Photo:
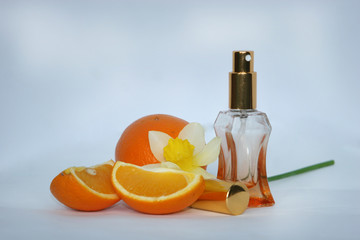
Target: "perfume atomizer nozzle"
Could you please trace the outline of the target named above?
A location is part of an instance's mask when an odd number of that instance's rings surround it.
[[[253,68],[254,62],[254,52],[252,51],[234,51],[233,54],[233,71],[234,73],[249,72],[254,72]]]
[[[256,109],[256,72],[254,72],[254,51],[233,51],[233,71],[229,75],[229,109]]]

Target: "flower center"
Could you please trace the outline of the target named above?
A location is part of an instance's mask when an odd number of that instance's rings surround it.
[[[184,140],[177,138],[174,139],[170,138],[166,147],[164,147],[164,156],[166,160],[172,162],[176,164],[182,169],[186,171],[191,169],[192,167],[193,154],[194,150],[195,147],[191,144],[190,144],[188,140]]]

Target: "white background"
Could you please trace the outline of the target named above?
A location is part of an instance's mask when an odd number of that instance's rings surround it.
[[[356,1],[103,1],[12,1],[0,0],[0,212],[0,234],[4,239],[45,238],[59,239],[64,237],[94,239],[102,237],[117,238],[179,239],[261,237],[269,239],[308,238],[358,239],[360,216],[360,180],[358,176],[360,152],[359,104],[360,4]],[[234,217],[191,209],[173,215],[155,216],[136,213],[122,203],[107,210],[95,213],[82,213],[66,209],[51,196],[49,189],[50,181],[61,171],[69,166],[94,165],[114,158],[114,149],[123,130],[133,121],[148,114],[165,113],[204,124],[208,140],[214,136],[212,125],[219,111],[228,108],[228,74],[231,70],[232,50],[255,50],[255,70],[258,74],[258,109],[267,113],[273,128],[268,149],[267,169],[269,176],[331,159],[335,159],[335,166],[269,184],[277,204],[272,208],[248,209],[243,215]],[[216,174],[216,163],[209,166],[209,171]]]

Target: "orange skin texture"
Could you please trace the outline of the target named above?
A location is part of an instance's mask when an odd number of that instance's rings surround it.
[[[75,177],[71,174],[67,174],[63,171],[52,180],[50,187],[50,191],[58,201],[70,208],[77,210],[84,211],[98,211],[109,207],[113,205],[120,200],[120,197],[113,199],[106,199],[98,196],[90,191],[85,187],[79,183]]]
[[[128,126],[123,133],[120,138],[117,144],[115,151],[115,160],[134,164],[140,166],[146,165],[148,164],[159,163],[159,162],[152,153],[150,147],[148,137],[148,132],[153,130],[156,131],[160,131],[166,133],[173,138],[176,138],[181,130],[189,123],[184,120],[170,115],[162,114],[155,114],[143,117],[137,120]]]
[[[205,189],[205,183],[203,177],[195,187],[197,191],[191,191],[184,194],[175,198],[168,199],[164,201],[149,202],[143,201],[138,200],[140,199],[132,198],[122,194],[119,190],[115,188],[117,193],[124,201],[128,205],[135,210],[143,213],[160,215],[161,214],[168,214],[178,212],[188,207],[196,201],[201,195]]]

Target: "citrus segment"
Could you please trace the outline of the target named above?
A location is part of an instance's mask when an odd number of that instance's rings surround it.
[[[50,187],[50,191],[58,201],[71,208],[84,211],[95,211],[104,209],[114,204],[120,200],[120,198],[116,193],[111,182],[111,173],[115,162],[111,160],[102,164],[91,167],[72,167],[63,171],[52,180]]]
[[[202,176],[178,170],[163,168],[147,169],[134,165],[118,161],[114,166],[112,174],[112,182],[116,191],[127,204],[134,209],[141,212],[153,214],[166,214],[180,211],[194,203],[203,192],[205,187],[205,184]]]
[[[159,162],[152,153],[149,142],[148,137],[149,131],[160,131],[166,133],[173,138],[176,138],[181,130],[189,123],[184,120],[170,115],[162,114],[155,114],[143,117],[137,120],[131,124],[125,129],[120,138],[117,144],[115,152],[115,160],[130,163],[141,166],[148,164],[157,163]]]
[[[156,177],[154,179],[154,172],[148,171],[140,171],[134,170],[134,166],[122,166],[122,169],[116,172],[116,178],[123,187],[127,191],[140,196],[155,197],[159,197],[165,195],[169,195],[177,191],[186,187],[188,179],[184,176],[179,174],[176,175],[171,172],[164,172],[161,174],[155,174]],[[147,180],[151,179],[151,181]]]

